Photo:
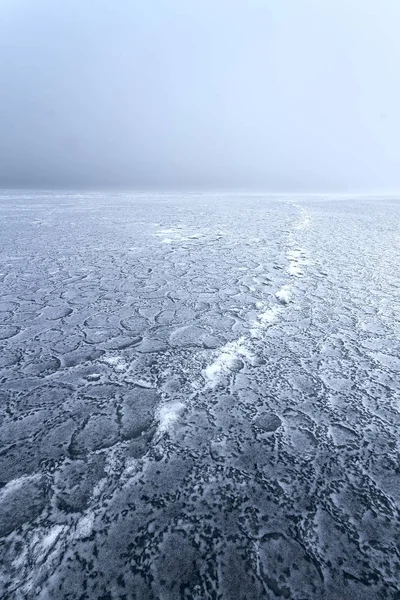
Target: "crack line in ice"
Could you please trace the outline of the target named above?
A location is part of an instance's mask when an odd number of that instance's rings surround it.
[[[218,384],[219,380],[222,375],[234,370],[235,362],[242,357],[253,359],[253,355],[248,346],[250,341],[245,336],[241,336],[238,340],[230,342],[221,348],[217,356],[213,362],[203,370],[203,375],[207,382],[207,387],[214,387]],[[311,263],[306,257],[306,252],[301,248],[293,248],[295,244],[295,231],[307,229],[310,225],[310,218],[305,209],[297,203],[289,202],[294,206],[300,210],[300,216],[293,226],[293,228],[288,234],[288,238],[289,244],[293,247],[287,251],[288,267],[287,265],[286,272],[293,277],[301,277],[304,273],[302,267]],[[281,306],[272,306],[259,313],[253,322],[250,331],[250,338],[259,338],[262,330],[271,326],[277,322],[284,306],[291,302],[293,294],[293,283],[286,283],[274,294]],[[240,270],[244,270],[243,266]]]

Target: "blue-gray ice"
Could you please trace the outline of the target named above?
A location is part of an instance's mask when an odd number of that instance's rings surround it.
[[[400,595],[400,473],[399,469],[400,381],[400,198],[174,194],[35,193],[0,193],[0,400],[0,520],[1,554],[0,597],[10,599],[207,600],[291,600],[398,599]]]

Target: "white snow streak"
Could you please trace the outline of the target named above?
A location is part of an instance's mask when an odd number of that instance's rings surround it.
[[[256,319],[253,323],[250,332],[252,338],[257,338],[261,337],[263,331],[267,328],[271,326],[278,321],[280,313],[282,312],[282,308],[278,306],[272,306],[274,307],[269,307],[265,310],[259,313]]]
[[[233,370],[237,361],[242,357],[251,358],[252,354],[246,345],[246,338],[242,336],[237,340],[227,344],[221,348],[217,357],[204,371],[205,378],[208,380],[210,386],[213,387],[218,383],[219,377],[223,374]]]
[[[263,331],[277,322],[285,306],[291,302],[293,295],[293,283],[286,283],[274,294],[280,305],[268,306],[260,302],[262,310],[253,322],[250,331],[250,338],[242,336],[237,340],[229,343],[222,347],[213,362],[203,370],[203,375],[207,383],[207,387],[216,387],[222,375],[235,370],[235,363],[242,357],[253,358],[249,345],[251,338],[260,338]],[[295,241],[295,232],[310,227],[310,218],[304,208],[298,204],[290,202],[300,210],[300,216],[289,233],[288,240],[292,247],[287,253],[288,264],[286,270],[291,277],[295,278],[304,276],[303,267],[311,262],[306,257],[305,249],[294,247]],[[240,267],[239,271],[247,270],[247,267]]]

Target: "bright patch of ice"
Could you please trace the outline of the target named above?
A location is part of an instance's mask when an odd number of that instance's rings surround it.
[[[26,566],[28,558],[28,544],[25,544],[20,553],[16,555],[13,559],[11,564],[14,569],[22,569]],[[30,588],[30,581],[29,579],[26,583],[27,590],[28,589]]]
[[[258,315],[258,320],[259,324],[263,327],[267,327],[271,325],[277,321],[278,320],[278,316],[282,310],[281,308],[277,306],[272,306],[274,307],[270,308],[263,312]]]
[[[287,304],[291,301],[292,295],[292,286],[289,284],[285,284],[275,295],[278,300],[283,304]]]
[[[118,356],[112,356],[108,357],[104,357],[102,358],[103,362],[104,362],[109,365],[115,369],[115,371],[120,372],[126,371],[128,367],[127,361],[122,357]]]
[[[40,481],[42,475],[36,474],[32,475],[24,475],[19,478],[14,479],[10,481],[4,486],[0,492],[0,498],[7,496],[11,492],[16,490],[22,487],[28,483],[31,483],[35,481]]]
[[[95,486],[93,489],[91,496],[92,500],[95,499],[99,498],[100,496],[103,492],[107,484],[107,478],[103,477]],[[108,471],[108,474],[112,476],[113,474]],[[107,473],[107,468],[106,471]]]
[[[278,306],[274,306],[268,308],[260,313],[257,318],[253,323],[250,332],[252,338],[258,338],[263,330],[269,327],[278,321],[279,315],[282,311],[282,307]],[[258,308],[262,308],[266,306],[261,303],[258,303]]]
[[[204,375],[211,385],[216,385],[220,376],[221,375],[233,369],[236,361],[241,357],[251,358],[252,354],[246,346],[244,335],[237,340],[227,344],[220,349],[219,354],[212,364],[209,365],[204,371]]]
[[[34,555],[36,560],[43,559],[48,553],[55,544],[61,535],[68,527],[60,525],[55,525],[49,530],[35,547],[34,550]]]
[[[133,379],[132,378],[132,383],[138,386],[143,388],[150,389],[154,387],[153,383],[144,379],[140,379],[137,378]]]
[[[296,230],[302,230],[307,229],[310,225],[310,217],[305,213],[303,213],[298,222],[294,226]]]
[[[308,260],[306,259],[305,252],[301,249],[295,249],[287,252],[287,256],[289,261],[289,264],[287,270],[288,273],[293,276],[303,276],[303,271],[302,266],[308,264]]]
[[[287,270],[288,273],[293,276],[299,277],[303,275],[303,271],[299,265],[299,264],[294,262],[290,262],[288,267]]]
[[[93,529],[94,521],[95,516],[93,512],[89,512],[89,513],[80,518],[77,523],[76,528],[74,534],[74,538],[78,540],[82,540],[90,537],[92,533]]]
[[[183,403],[179,402],[172,403],[166,403],[161,406],[158,411],[157,417],[159,422],[158,429],[158,433],[161,434],[165,432],[170,429],[173,424],[177,421],[179,417],[182,413],[185,407]]]
[[[190,228],[189,230],[185,230],[180,227],[172,227],[165,229],[161,229],[153,234],[156,237],[162,238],[160,243],[169,244],[176,242],[193,241],[205,236],[194,228]]]

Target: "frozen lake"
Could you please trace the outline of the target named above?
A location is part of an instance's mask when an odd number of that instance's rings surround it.
[[[0,196],[0,596],[5,599],[74,600],[262,600],[369,600],[400,599],[400,200],[394,197],[248,195],[2,192]]]

